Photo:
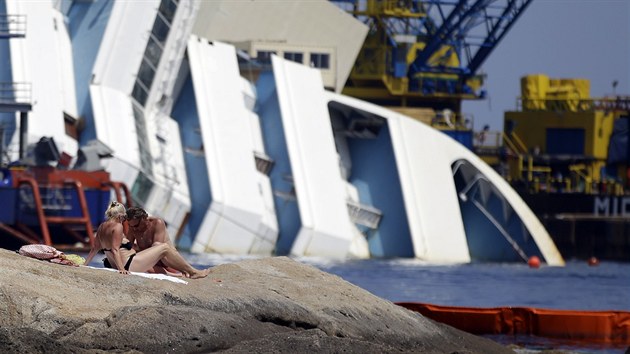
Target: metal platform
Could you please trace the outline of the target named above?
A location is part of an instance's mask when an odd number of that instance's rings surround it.
[[[32,110],[31,84],[23,82],[0,82],[0,112],[28,112]]]

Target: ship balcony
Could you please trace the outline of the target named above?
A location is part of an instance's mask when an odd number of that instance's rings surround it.
[[[23,82],[0,82],[0,112],[27,112],[31,110],[32,103],[31,94],[31,84]]]
[[[26,35],[26,15],[14,15],[0,14],[0,39],[15,38],[24,38]]]
[[[254,154],[255,161],[257,170],[262,173],[268,176],[273,168],[274,162],[269,156],[260,152],[255,151]]]
[[[351,201],[347,201],[347,206],[350,218],[353,222],[359,225],[365,226],[371,229],[377,229],[379,224],[382,217],[382,212],[375,208],[365,205]]]

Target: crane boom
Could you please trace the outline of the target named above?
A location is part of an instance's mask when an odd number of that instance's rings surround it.
[[[458,112],[462,99],[478,99],[484,97],[483,76],[478,73],[480,67],[532,0],[343,0],[339,1],[331,0],[369,26],[369,32],[343,93],[370,101],[391,106],[413,106],[439,109],[448,108]]]

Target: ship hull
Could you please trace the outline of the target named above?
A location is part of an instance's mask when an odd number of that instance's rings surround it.
[[[580,193],[530,193],[519,191],[520,195],[538,217],[548,231],[562,255],[567,259],[587,259],[595,256],[601,260],[628,261],[630,252],[630,196],[595,195]]]

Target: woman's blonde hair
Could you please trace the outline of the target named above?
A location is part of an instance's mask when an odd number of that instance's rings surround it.
[[[120,203],[116,201],[112,201],[109,206],[105,213],[105,217],[108,219],[111,219],[115,218],[121,214],[126,216],[126,210],[123,204]]]

